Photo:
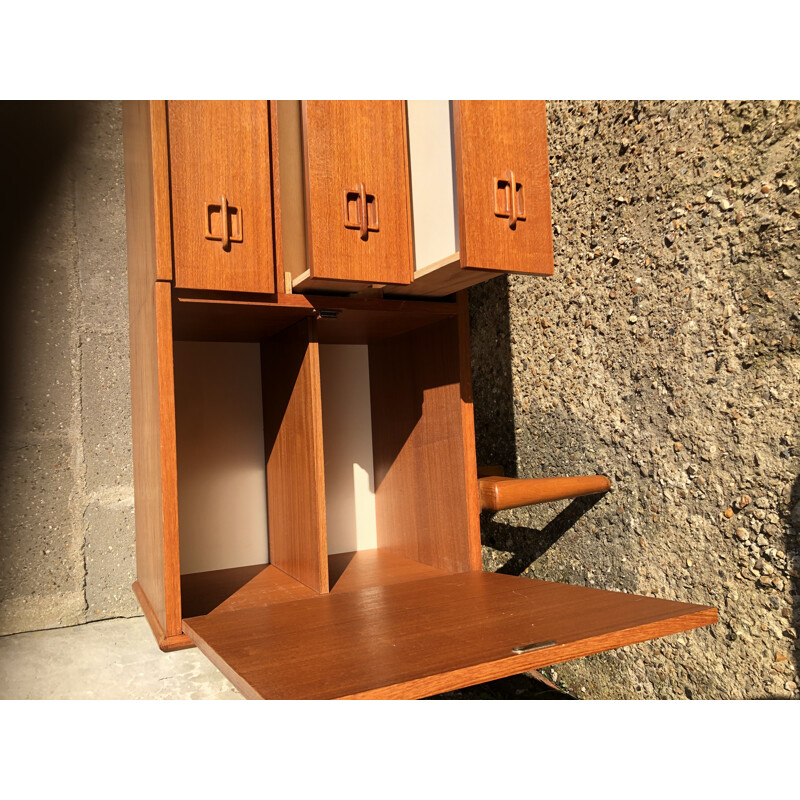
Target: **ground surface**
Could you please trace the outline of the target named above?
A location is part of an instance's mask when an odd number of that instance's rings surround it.
[[[196,649],[167,653],[159,651],[144,617],[109,620],[66,628],[19,634],[0,638],[0,699],[81,699],[130,700],[153,699],[242,699],[240,694],[218,670]]]
[[[219,700],[244,699],[230,682],[196,649],[162,653],[156,646],[146,620],[139,618],[109,620],[66,628],[18,634],[0,638],[0,699],[87,700],[204,699]],[[436,699],[568,699],[566,695],[525,674],[441,695]]]

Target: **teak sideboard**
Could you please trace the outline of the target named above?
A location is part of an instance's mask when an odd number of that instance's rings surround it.
[[[479,486],[471,395],[469,332],[465,287],[506,272],[548,276],[554,272],[544,102],[140,101],[124,106],[137,570],[134,592],[162,650],[197,646],[249,698],[417,698],[713,623],[715,608],[481,571],[480,508],[495,509],[607,489],[603,476],[516,481],[489,470]]]

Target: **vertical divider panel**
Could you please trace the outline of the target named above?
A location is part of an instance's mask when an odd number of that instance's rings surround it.
[[[261,343],[261,355],[265,451],[267,467],[267,508],[270,537],[270,563],[320,594],[329,591],[327,550],[323,439],[319,351],[315,319],[305,319]]]
[[[378,547],[394,554],[451,572],[475,570],[474,544],[469,533],[476,523],[470,517],[469,491],[478,489],[467,485],[468,446],[474,448],[474,442],[464,431],[458,319],[451,319],[371,344],[369,356]]]

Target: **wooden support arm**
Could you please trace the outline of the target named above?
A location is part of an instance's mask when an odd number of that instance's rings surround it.
[[[494,475],[479,478],[481,509],[495,511],[523,506],[605,492],[610,489],[610,480],[602,475],[529,479],[518,479]]]

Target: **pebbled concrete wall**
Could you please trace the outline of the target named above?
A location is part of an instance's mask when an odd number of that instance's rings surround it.
[[[0,450],[0,634],[70,625],[97,619],[139,614],[130,589],[135,570],[134,553],[124,189],[120,103],[3,103],[3,218],[14,238],[3,257],[2,434]]]
[[[581,499],[504,512],[483,519],[485,568],[515,574],[717,606],[721,621],[715,626],[557,666],[550,674],[579,696],[613,698],[720,698],[797,697],[800,534],[800,105],[796,103],[555,102],[548,105],[555,257],[554,278],[503,277],[470,291],[478,463],[499,463],[520,477],[604,473],[612,479],[612,492],[599,499]]]

